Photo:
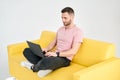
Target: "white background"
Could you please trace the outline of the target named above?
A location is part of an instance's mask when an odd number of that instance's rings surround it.
[[[113,43],[116,45],[116,56],[119,57],[120,57],[120,51],[119,53],[120,47],[120,40],[119,36],[120,32],[120,0],[0,0],[0,80],[4,80],[5,78],[9,76],[8,59],[7,46],[10,44],[22,42],[27,40],[31,40],[38,39],[40,36],[41,31],[46,30],[54,31],[56,32],[59,27],[63,25],[61,19],[61,9],[62,9],[67,6],[68,6],[72,7],[75,11],[75,21],[76,25],[80,26],[84,33],[84,36],[88,38],[104,41],[108,42]]]

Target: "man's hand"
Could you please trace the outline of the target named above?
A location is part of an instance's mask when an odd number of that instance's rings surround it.
[[[48,51],[47,48],[44,48],[41,50],[47,52]]]
[[[50,56],[57,57],[57,54],[54,52],[47,52],[45,55],[45,56],[50,57]]]

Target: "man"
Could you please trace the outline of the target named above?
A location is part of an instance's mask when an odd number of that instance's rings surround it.
[[[69,66],[72,59],[75,54],[78,50],[80,46],[83,41],[83,34],[81,30],[74,24],[74,10],[70,7],[65,7],[65,8],[61,10],[62,16],[61,14],[62,21],[64,26],[58,29],[57,34],[54,40],[50,43],[48,47],[44,48],[43,51],[45,52],[45,56],[47,57],[43,58],[39,57],[32,53],[32,51],[28,48],[25,49],[23,53],[24,53],[24,55],[29,62],[24,61],[20,64],[23,66],[33,70],[33,72],[38,72],[38,76],[41,77],[45,76],[46,75],[52,71],[59,68],[67,66]],[[56,46],[56,51],[54,52],[50,52],[50,50],[54,47]]]

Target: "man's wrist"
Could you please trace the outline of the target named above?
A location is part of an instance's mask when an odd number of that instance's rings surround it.
[[[60,52],[56,52],[58,58],[60,56]]]

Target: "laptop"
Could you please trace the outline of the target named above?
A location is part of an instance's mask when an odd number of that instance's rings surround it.
[[[40,45],[29,41],[26,41],[29,47],[35,55],[36,55],[40,57],[44,57],[44,52],[42,50]]]

